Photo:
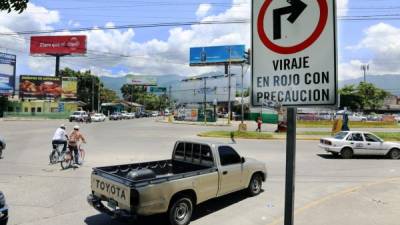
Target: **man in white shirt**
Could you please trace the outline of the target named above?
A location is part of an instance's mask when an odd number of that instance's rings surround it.
[[[64,124],[62,124],[55,132],[52,141],[53,149],[57,145],[63,144],[63,152],[66,151],[68,135],[66,133],[65,129],[66,129]]]

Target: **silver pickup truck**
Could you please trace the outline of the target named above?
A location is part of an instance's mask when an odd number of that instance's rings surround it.
[[[92,192],[88,197],[89,204],[99,211],[115,217],[134,218],[139,215],[144,216],[162,213],[167,213],[171,225],[186,225],[190,223],[194,208],[198,204],[211,199],[241,190],[246,189],[251,196],[255,196],[261,192],[262,182],[266,180],[267,173],[265,164],[253,159],[241,157],[231,146],[226,144],[198,141],[176,141],[171,159],[159,161],[113,166],[94,168],[91,177],[91,186]]]

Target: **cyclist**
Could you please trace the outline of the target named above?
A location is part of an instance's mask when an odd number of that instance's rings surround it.
[[[79,157],[78,146],[80,141],[81,141],[86,144],[86,140],[85,139],[79,130],[80,130],[79,126],[75,125],[77,126],[74,126],[74,130],[70,133],[69,138],[69,148],[72,154],[73,154],[74,162],[75,166],[78,166],[79,164]]]
[[[61,151],[65,152],[66,151],[68,136],[66,133],[66,128],[64,124],[62,124],[55,132],[52,139],[52,143],[54,150],[56,145],[63,145],[63,150]]]

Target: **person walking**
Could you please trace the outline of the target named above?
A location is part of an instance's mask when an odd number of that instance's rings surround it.
[[[73,154],[74,162],[74,163],[77,167],[79,164],[79,155],[78,146],[80,141],[83,141],[81,142],[86,143],[86,141],[82,134],[80,133],[79,128],[80,130],[79,126],[74,126],[74,129],[69,136],[69,143],[68,141],[69,148],[71,152]]]
[[[257,128],[256,131],[261,132],[262,121],[261,117],[258,117],[257,121],[256,119],[257,124]]]

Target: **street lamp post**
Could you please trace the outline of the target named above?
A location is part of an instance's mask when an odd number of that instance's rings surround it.
[[[368,74],[366,74],[369,69],[369,64],[365,64],[361,66],[361,70],[363,71],[364,79],[364,83],[366,83],[366,75]]]

